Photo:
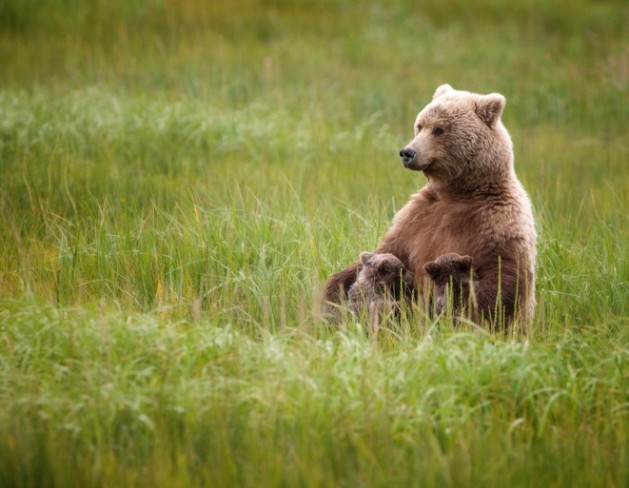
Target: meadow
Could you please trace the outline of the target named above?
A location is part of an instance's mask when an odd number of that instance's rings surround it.
[[[107,1],[0,0],[0,487],[141,486],[627,486],[629,482],[629,9],[624,1],[444,0],[440,2],[321,0],[173,0]],[[411,137],[414,118],[439,84],[482,93],[500,92],[508,99],[503,121],[513,137],[517,172],[534,204],[539,235],[536,319],[527,334],[495,335],[473,326],[413,315],[370,334],[360,316],[333,327],[323,321],[317,308],[326,278],[377,245],[395,212],[426,180],[402,167],[397,152]]]

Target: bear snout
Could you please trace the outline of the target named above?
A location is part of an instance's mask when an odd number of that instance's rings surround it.
[[[404,166],[408,168],[410,166],[414,163],[416,156],[416,151],[408,147],[406,147],[401,150],[399,154],[402,159]]]

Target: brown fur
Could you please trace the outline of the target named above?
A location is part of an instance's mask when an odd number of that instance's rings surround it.
[[[381,303],[386,308],[392,308],[399,307],[400,301],[411,297],[414,283],[414,276],[397,257],[389,253],[381,254],[363,252],[360,256],[362,267],[355,282],[351,285],[348,291],[348,297],[350,309],[355,312],[359,312],[367,307],[381,309]]]
[[[440,314],[445,312],[450,301],[453,314],[458,315],[466,311],[469,318],[478,319],[476,300],[474,291],[478,283],[478,278],[472,267],[473,261],[471,256],[461,256],[455,253],[447,253],[424,265],[424,269],[432,281],[434,286],[433,300],[435,313]]]
[[[423,293],[427,290],[428,279],[423,265],[447,253],[472,256],[479,282],[475,292],[479,321],[489,321],[493,327],[509,323],[516,317],[526,322],[532,318],[534,307],[534,267],[536,258],[534,221],[530,201],[514,172],[512,142],[500,119],[506,101],[500,94],[481,95],[455,90],[448,85],[443,85],[436,90],[432,101],[418,115],[415,124],[415,136],[405,148],[415,151],[416,157],[404,162],[409,169],[423,171],[429,182],[395,215],[391,228],[383,237],[375,252],[395,254],[415,276],[415,287]],[[327,284],[325,299],[330,303],[341,303],[361,268],[359,261],[330,277]]]

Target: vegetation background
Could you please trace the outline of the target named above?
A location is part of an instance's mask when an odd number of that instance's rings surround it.
[[[108,0],[0,0],[0,453],[0,486],[627,486],[629,482],[629,96],[629,7],[625,1],[548,0],[426,1],[324,0]],[[505,337],[420,317],[367,334],[359,317],[332,329],[321,322],[315,307],[325,278],[376,245],[394,213],[424,181],[422,175],[404,170],[396,154],[411,136],[414,117],[441,82],[480,93],[499,92],[508,97],[504,119],[514,141],[517,172],[533,199],[539,231],[538,309],[530,334]]]

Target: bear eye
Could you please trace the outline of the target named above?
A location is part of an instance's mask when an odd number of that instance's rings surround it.
[[[421,131],[422,127],[419,123],[416,127],[416,132],[419,133]]]
[[[442,135],[444,131],[443,130],[443,129],[438,127],[433,129],[432,133],[434,136],[438,136]]]

